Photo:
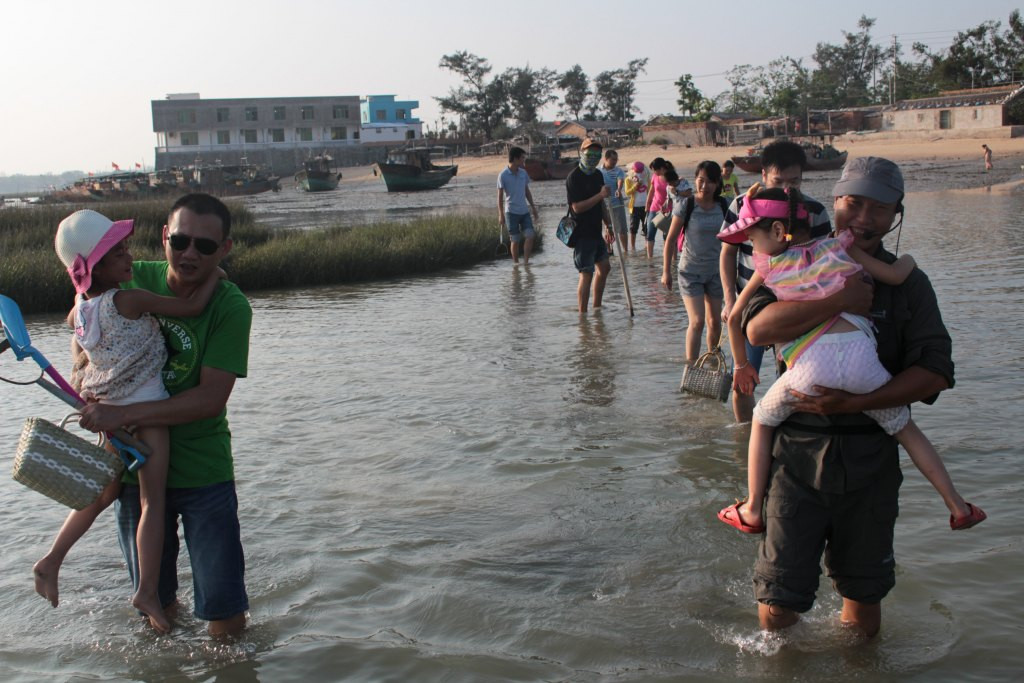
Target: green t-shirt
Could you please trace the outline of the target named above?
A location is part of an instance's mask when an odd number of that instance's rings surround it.
[[[238,377],[246,377],[252,310],[249,302],[234,283],[221,281],[201,316],[190,318],[157,316],[168,345],[168,360],[161,374],[167,391],[174,395],[199,384],[201,367],[206,366],[233,373]],[[170,458],[167,484],[169,488],[191,488],[234,480],[230,433],[225,409],[218,416],[170,427]],[[167,283],[167,261],[135,262],[133,266],[134,278],[124,287],[144,289],[165,296],[174,296]],[[132,481],[136,477],[126,477],[125,481]]]

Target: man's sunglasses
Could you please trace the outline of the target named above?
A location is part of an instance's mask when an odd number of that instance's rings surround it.
[[[172,233],[168,235],[168,240],[173,250],[178,251],[184,251],[188,248],[190,244],[193,244],[198,252],[203,255],[211,255],[215,253],[219,247],[220,243],[209,238],[193,237],[187,235],[176,233]]]

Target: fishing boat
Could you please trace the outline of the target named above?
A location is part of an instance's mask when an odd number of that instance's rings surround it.
[[[49,193],[46,197],[47,202],[69,202],[74,203],[96,201],[115,201],[147,198],[157,193],[150,184],[148,172],[117,171],[112,173],[86,176],[67,186]]]
[[[280,191],[279,176],[268,175],[261,166],[248,164],[243,157],[242,164],[233,166],[217,165],[196,167],[189,170],[195,187],[200,191],[221,197],[252,195],[268,191]]]
[[[545,160],[533,157],[529,157],[525,160],[524,167],[531,181],[560,180],[564,180],[578,164],[578,159],[571,159],[563,160],[559,159]]]
[[[819,171],[841,169],[849,156],[847,151],[840,152],[830,144],[818,145],[811,143],[803,143],[802,146],[806,154],[807,160],[806,170]],[[730,157],[735,165],[742,170],[749,173],[758,173],[762,172],[761,149],[757,148],[748,149],[748,155]]]
[[[298,187],[307,192],[316,192],[335,190],[343,174],[332,170],[331,165],[333,158],[328,155],[320,155],[306,160],[303,164],[303,168],[295,174],[295,180]]]
[[[436,189],[446,185],[457,173],[458,165],[440,166],[434,165],[431,160],[433,148],[420,147],[422,148],[408,148],[389,153],[387,161],[374,165],[374,175],[380,175],[384,181],[388,192],[406,192]]]

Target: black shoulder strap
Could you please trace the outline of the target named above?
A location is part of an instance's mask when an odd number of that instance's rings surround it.
[[[695,207],[695,199],[692,194],[687,197],[684,211],[682,231],[685,233],[690,219]]]

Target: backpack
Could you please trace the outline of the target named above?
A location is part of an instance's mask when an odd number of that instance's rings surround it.
[[[683,226],[677,238],[677,253],[681,253],[683,248],[685,237],[685,232],[688,226],[689,221],[695,208],[695,199],[692,195],[686,198],[683,219]],[[723,213],[723,220],[727,216],[730,203],[728,199],[720,196],[716,199]]]

